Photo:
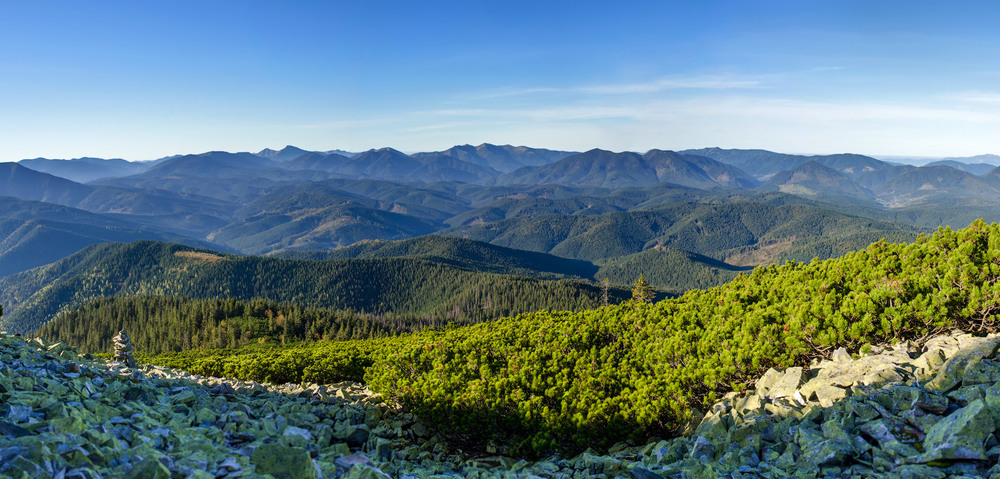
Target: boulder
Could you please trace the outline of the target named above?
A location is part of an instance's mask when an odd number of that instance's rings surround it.
[[[800,367],[793,367],[785,370],[783,374],[774,382],[768,390],[767,396],[771,398],[791,397],[799,387],[803,378],[803,369]]]
[[[693,445],[691,452],[690,457],[703,462],[713,462],[716,449],[715,443],[703,437],[699,436],[695,438],[694,447]]]
[[[952,390],[962,382],[967,372],[976,370],[976,365],[984,358],[992,356],[1000,345],[1000,336],[992,336],[984,338],[976,338],[971,336],[967,338],[961,337],[960,341],[961,347],[954,350],[954,354],[945,361],[932,380],[927,383],[925,387],[929,390],[940,392],[946,392]]]
[[[923,444],[925,452],[921,457],[920,463],[944,460],[986,460],[985,441],[996,429],[990,410],[982,399],[977,399],[966,406],[947,416],[930,428]]]

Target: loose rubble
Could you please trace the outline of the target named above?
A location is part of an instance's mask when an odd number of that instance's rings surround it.
[[[843,348],[834,352],[831,358],[804,369],[769,370],[747,395],[730,394],[711,408],[691,436],[650,445],[643,451],[649,471],[661,477],[856,477],[889,478],[1000,477],[1000,437],[1000,364],[996,357],[1000,336],[976,337],[956,331],[949,335],[933,338],[920,348],[909,342],[853,359]]]
[[[472,457],[452,448],[411,415],[385,405],[362,385],[347,383],[327,385],[276,385],[201,377],[154,366],[133,367],[80,355],[65,345],[0,335],[0,477],[26,478],[51,477],[78,479],[107,478],[385,478],[461,477],[478,478],[623,478],[886,477],[1000,477],[1000,362],[997,357],[1000,336],[977,337],[957,332],[930,340],[919,349],[910,342],[855,358],[842,349],[807,368],[768,371],[748,394],[731,393],[712,406],[689,435],[636,447],[616,446],[602,456],[589,450],[572,458],[552,457],[535,463],[502,456]]]

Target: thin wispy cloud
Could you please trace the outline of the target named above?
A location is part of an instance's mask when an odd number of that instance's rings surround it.
[[[688,79],[662,79],[650,82],[601,85],[578,87],[574,91],[584,93],[614,95],[664,92],[668,90],[687,89],[718,90],[743,89],[760,87],[760,82],[756,80],[719,78],[690,78]]]
[[[366,119],[356,119],[336,121],[297,123],[278,123],[264,124],[256,126],[253,128],[267,130],[318,130],[341,129],[376,127],[384,125],[388,122],[393,121],[387,118],[370,118]]]
[[[852,103],[829,103],[777,98],[761,98],[740,96],[720,97],[712,96],[699,99],[642,101],[611,106],[553,105],[535,108],[477,108],[432,110],[421,112],[416,116],[477,118],[485,120],[492,118],[513,118],[538,121],[572,121],[623,118],[638,120],[658,120],[683,116],[713,116],[779,118],[803,121],[809,120],[844,121],[865,119],[872,120],[925,120],[971,122],[979,123],[1000,121],[1000,114],[959,108],[932,107],[900,104],[860,102]]]
[[[968,92],[953,95],[952,98],[956,101],[977,104],[1000,104],[1000,93],[984,92]]]
[[[455,125],[454,129],[439,128],[432,131],[436,138],[476,131],[491,131],[504,141],[538,142],[557,147],[567,147],[576,143],[616,150],[643,150],[651,148],[683,149],[713,145],[737,148],[767,148],[809,153],[833,153],[853,150],[844,146],[845,140],[861,146],[866,153],[949,154],[955,148],[939,144],[934,133],[941,130],[959,131],[970,149],[989,149],[973,141],[1000,126],[1000,111],[950,102],[931,105],[922,103],[854,101],[818,101],[788,98],[730,94],[656,99],[623,97],[608,105],[562,103],[535,107],[521,105],[427,110],[407,116],[414,122],[437,118],[436,125]]]
[[[492,119],[500,118],[507,119],[523,119],[537,121],[564,121],[597,120],[615,118],[626,118],[634,116],[635,110],[629,107],[582,107],[567,106],[563,107],[539,108],[508,108],[488,109],[484,108],[472,109],[452,109],[436,110],[421,112],[416,116],[429,116]]]
[[[403,128],[403,131],[410,133],[417,133],[435,131],[450,130],[463,128],[464,124],[459,122],[450,122],[452,123],[429,124],[425,124]]]
[[[811,72],[820,72],[841,71],[847,68],[840,66],[825,66],[823,67],[818,67],[812,68],[807,71]]]
[[[485,92],[473,95],[470,98],[474,100],[483,100],[499,98],[523,96],[545,93],[558,93],[568,91],[565,89],[550,87],[535,87],[531,88],[521,88],[499,89],[492,91]]]
[[[1000,122],[1000,114],[992,112],[974,111],[963,108],[932,107],[919,105],[869,102],[840,102],[832,103],[773,98],[730,98],[728,99],[704,99],[674,104],[674,108],[686,106],[685,110],[690,113],[719,115],[786,118],[790,120],[811,121],[889,120],[900,121],[925,120],[976,123]]]
[[[546,94],[622,95],[637,94],[645,94],[684,89],[699,90],[725,90],[759,88],[762,83],[757,79],[721,77],[679,77],[677,78],[663,78],[642,82],[630,82],[558,87],[536,87],[499,89],[474,95],[470,99],[478,100]]]

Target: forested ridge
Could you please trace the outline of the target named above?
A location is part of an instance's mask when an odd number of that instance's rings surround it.
[[[797,202],[782,205],[783,196],[775,196],[771,202],[720,199],[722,204],[678,203],[651,209],[588,215],[566,215],[548,214],[514,218],[452,228],[445,233],[512,248],[541,252],[600,263],[608,259],[641,252],[653,246],[662,246],[680,249],[728,262],[731,257],[750,251],[758,251],[758,258],[750,264],[757,265],[774,262],[784,255],[807,261],[813,257],[807,254],[828,252],[834,255],[863,248],[874,239],[887,238],[896,241],[911,241],[920,229],[892,221],[876,220]]]
[[[613,284],[629,284],[641,276],[652,286],[671,292],[682,293],[695,288],[703,289],[723,284],[731,280],[741,271],[748,271],[753,268],[735,266],[698,254],[672,248],[654,248],[642,252],[609,260],[602,264],[595,277],[600,280],[607,280]]]
[[[387,342],[318,342],[293,353],[276,349],[189,354],[155,359],[201,372],[217,372],[220,368],[237,377],[290,380],[323,377],[356,378],[361,368],[370,387],[462,441],[513,443],[526,452],[577,451],[587,447],[606,447],[619,440],[644,440],[650,436],[675,434],[695,412],[728,391],[746,389],[768,368],[804,365],[840,346],[856,352],[873,344],[922,339],[953,328],[986,333],[1000,327],[994,313],[1000,309],[1000,226],[977,222],[962,230],[941,229],[910,244],[892,244],[882,241],[837,259],[761,267],[725,285],[650,304],[637,300],[576,313],[540,311],[471,326],[394,337]],[[361,351],[352,362],[348,351]]]
[[[259,298],[311,307],[329,308],[379,314],[416,315],[432,321],[477,322],[539,309],[564,309],[579,310],[598,306],[604,300],[601,288],[594,283],[574,280],[545,281],[521,276],[478,272],[443,263],[416,258],[378,258],[320,261],[229,255],[173,244],[139,240],[132,243],[95,245],[56,263],[0,279],[0,301],[8,310],[0,325],[11,332],[27,332],[37,328],[60,312],[83,304],[98,297],[140,295],[200,298],[231,298],[247,301]],[[610,300],[617,303],[629,293],[623,288],[610,288]]]
[[[437,235],[426,235],[420,237],[396,241],[374,240],[360,241],[352,245],[325,251],[281,253],[278,257],[297,259],[328,260],[340,259],[401,257],[420,258],[478,271],[506,274],[514,274],[551,279],[571,277],[592,278],[597,269],[592,263],[535,252],[508,248],[462,238]]]

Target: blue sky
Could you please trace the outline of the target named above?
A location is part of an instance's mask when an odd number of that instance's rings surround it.
[[[637,151],[704,147],[757,148],[796,153],[854,152],[874,155],[949,156],[1000,153],[1000,38],[995,25],[1000,7],[986,2],[944,7],[942,2],[808,1],[668,1],[252,2],[176,1],[28,2],[0,1],[0,162],[37,157],[62,158],[92,156],[147,160],[172,154],[214,150],[251,151],[290,144],[315,150],[393,147],[406,151],[442,150],[455,144],[504,143],[573,150],[596,148]]]

